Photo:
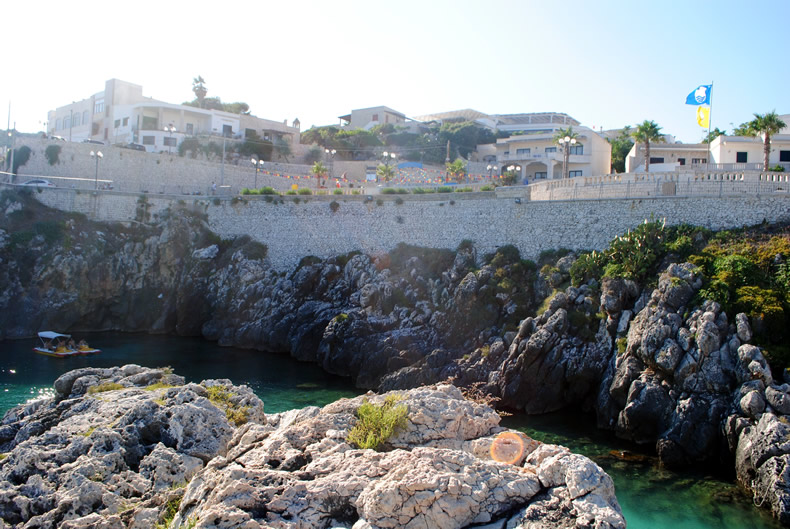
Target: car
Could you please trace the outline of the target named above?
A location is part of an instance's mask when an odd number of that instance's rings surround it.
[[[19,185],[25,186],[44,187],[58,187],[50,181],[43,179],[33,179]]]
[[[84,142],[82,143],[88,143],[93,144],[104,145],[106,144],[102,141],[90,139],[86,139],[82,141]]]
[[[132,143],[129,143],[126,147],[126,148],[139,151],[146,151],[146,149],[144,145]]]
[[[64,137],[56,135],[52,135],[51,134],[50,139],[58,141],[64,141],[65,143],[66,139]]]

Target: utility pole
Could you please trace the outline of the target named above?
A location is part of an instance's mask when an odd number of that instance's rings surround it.
[[[225,185],[224,184],[224,173],[225,157],[226,141],[226,137],[223,133],[223,148],[222,152],[221,173],[221,186]]]
[[[11,159],[10,171],[11,173],[9,179],[9,183],[14,183],[16,174],[14,165],[15,149],[14,150],[15,144],[15,131],[16,125],[14,121],[14,126],[13,130],[8,134],[12,137],[11,150],[11,156],[10,161]]]

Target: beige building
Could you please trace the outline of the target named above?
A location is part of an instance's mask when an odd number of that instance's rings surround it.
[[[375,126],[383,124],[406,125],[407,119],[405,115],[390,108],[385,106],[379,106],[352,110],[350,114],[339,116],[341,122],[341,126],[353,129],[358,129],[369,130]]]
[[[142,144],[148,152],[174,151],[186,137],[203,136],[219,136],[228,138],[243,139],[253,136],[274,142],[285,141],[294,146],[299,145],[300,129],[298,118],[290,127],[286,121],[281,122],[263,119],[255,116],[169,103],[142,96],[142,86],[115,79],[105,82],[105,90],[81,101],[66,105],[48,113],[48,133],[76,142],[88,140],[99,141],[110,144]]]
[[[496,140],[496,161],[501,172],[513,166],[519,172],[520,178],[532,182],[536,180],[609,174],[611,169],[611,145],[599,134],[566,114],[556,113],[536,113],[530,114],[497,115],[497,129],[512,132],[510,137]],[[576,143],[569,147],[567,174],[563,175],[564,154],[562,147],[553,142],[557,131],[569,127],[579,135]]]

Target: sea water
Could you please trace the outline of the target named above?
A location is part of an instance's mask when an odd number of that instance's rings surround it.
[[[213,378],[228,378],[235,384],[249,386],[265,402],[265,412],[274,413],[311,405],[322,406],[344,397],[353,397],[362,393],[347,379],[327,374],[316,365],[298,362],[286,355],[224,347],[195,338],[137,334],[102,333],[75,337],[88,339],[90,345],[102,349],[101,354],[61,359],[32,353],[35,340],[0,341],[0,414],[27,400],[55,395],[51,385],[57,377],[70,370],[82,367],[110,367],[133,363],[148,367],[170,367],[190,383]],[[524,431],[539,441],[560,444],[591,458],[604,468],[614,481],[617,495],[630,529],[777,529],[781,526],[771,518],[767,510],[756,508],[747,494],[724,476],[693,472],[675,473],[661,468],[654,456],[595,428],[594,418],[577,414],[559,413],[540,416],[511,416],[502,421],[504,426]],[[627,452],[631,455],[626,460],[620,455]]]

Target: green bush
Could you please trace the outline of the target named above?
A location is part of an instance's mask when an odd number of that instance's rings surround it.
[[[268,186],[264,186],[266,187],[263,187],[258,190],[259,194],[264,195],[277,195],[279,194],[276,190],[271,187]]]
[[[297,191],[295,190],[289,190],[284,194],[289,195],[297,195]]]
[[[399,197],[398,196],[395,200],[395,204],[400,205],[402,205],[404,202],[403,198]]]
[[[358,420],[356,424],[348,434],[347,441],[358,448],[378,450],[399,430],[405,428],[408,424],[408,408],[403,404],[395,405],[403,398],[395,395],[389,395],[381,405],[374,405],[365,399],[362,405],[358,408],[356,413]]]
[[[330,204],[330,209],[333,213],[337,211],[340,207],[340,204],[336,201],[332,201]]]
[[[107,382],[101,384],[89,387],[87,393],[89,394],[93,394],[122,389],[125,387],[120,384],[112,382]]]
[[[298,190],[298,194],[301,195],[312,195],[312,191],[308,188],[301,188]]]
[[[453,187],[449,186],[441,186],[437,188],[436,187],[436,192],[439,193],[452,193],[453,191]]]
[[[581,254],[572,265],[569,272],[570,273],[571,281],[574,286],[579,286],[594,278],[600,278],[602,271],[602,265],[604,258],[601,253],[594,251],[588,254]]]
[[[768,171],[775,172],[786,172],[786,170],[783,165],[779,164],[769,168]]]
[[[233,393],[223,386],[211,386],[206,388],[209,400],[216,406],[224,411],[229,422],[233,423],[237,426],[241,426],[247,422],[250,408],[245,406],[240,406],[232,402]]]
[[[384,188],[381,190],[381,194],[385,195],[396,194],[396,190],[393,188]]]
[[[402,194],[400,195],[409,194],[409,190],[405,188],[398,188],[397,190],[397,194]]]
[[[480,191],[492,191],[496,188],[492,185],[485,185],[480,188]]]
[[[334,195],[342,195],[343,193],[344,192],[340,189],[335,189],[333,192]]]
[[[456,194],[457,193],[472,192],[474,191],[472,187],[459,187],[455,189]]]

